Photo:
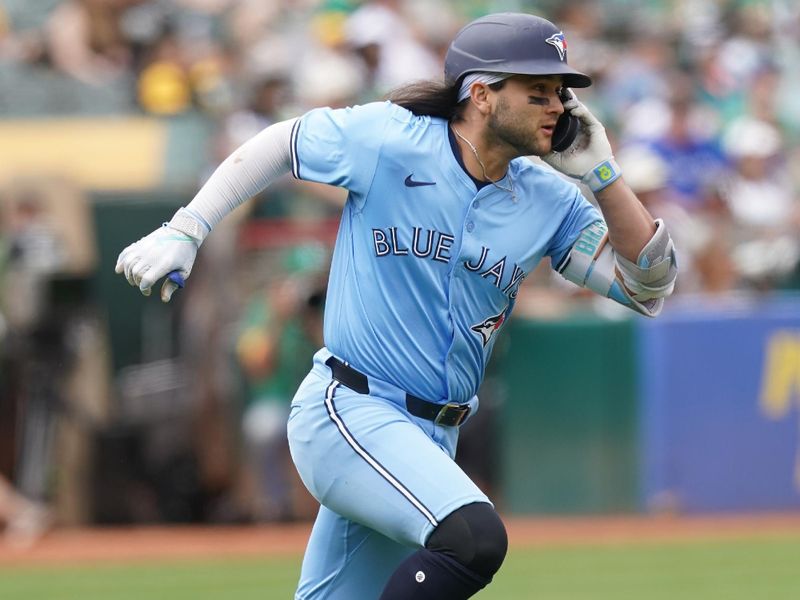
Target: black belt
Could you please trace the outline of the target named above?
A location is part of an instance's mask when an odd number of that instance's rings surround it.
[[[432,421],[437,424],[447,426],[458,426],[466,419],[470,412],[470,406],[454,403],[439,404],[427,401],[406,392],[406,407],[409,413],[415,416]],[[334,378],[343,385],[360,394],[369,394],[370,390],[367,376],[347,365],[332,355],[325,363],[330,367]]]

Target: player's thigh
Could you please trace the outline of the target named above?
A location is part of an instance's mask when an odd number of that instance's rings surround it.
[[[426,431],[403,411],[387,401],[357,394],[340,385],[332,394],[330,388],[308,380],[301,387],[289,424],[289,439],[294,460],[302,479],[311,492],[322,504],[344,517],[367,526],[400,543],[417,547],[423,546],[429,534],[444,517],[463,504],[489,500]]]
[[[303,562],[302,570],[295,600],[346,600],[378,598],[390,576],[398,566],[413,550],[386,537],[369,528],[346,519],[322,506],[314,525]]]

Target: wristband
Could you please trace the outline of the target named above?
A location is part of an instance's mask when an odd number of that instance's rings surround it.
[[[167,224],[171,228],[181,232],[194,239],[198,242],[198,246],[201,244],[210,231],[210,228],[207,229],[192,213],[185,208],[181,207]]]
[[[622,174],[621,168],[614,158],[612,157],[597,165],[586,174],[583,177],[581,181],[588,186],[593,193],[597,193],[618,179]]]

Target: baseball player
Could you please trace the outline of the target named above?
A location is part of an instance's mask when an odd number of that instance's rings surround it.
[[[650,317],[658,314],[677,277],[673,245],[663,222],[653,220],[623,180],[602,125],[567,88],[587,87],[592,80],[567,64],[567,40],[555,24],[530,14],[503,13],[482,17],[464,27],[452,41],[445,59],[445,81],[411,85],[393,94],[389,101],[342,109],[321,108],[265,129],[227,158],[191,202],[162,227],[122,251],[116,269],[147,296],[156,282],[176,270],[185,279],[206,236],[227,213],[289,169],[296,178],[341,186],[349,190],[332,259],[325,313],[324,343],[292,403],[287,429],[293,460],[304,483],[321,504],[305,555],[296,599],[459,599],[471,597],[490,582],[508,550],[505,528],[489,500],[453,461],[459,426],[478,408],[476,394],[497,335],[514,306],[520,284],[545,255],[564,277]],[[601,210],[586,201],[575,184],[524,156],[539,155],[552,168],[589,185]],[[160,289],[166,302],[178,285],[170,277]]]

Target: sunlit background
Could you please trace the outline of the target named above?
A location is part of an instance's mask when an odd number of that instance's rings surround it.
[[[168,306],[142,296],[112,271],[118,253],[185,205],[220,161],[263,127],[318,106],[343,106],[380,100],[389,90],[412,79],[440,79],[447,43],[464,23],[483,14],[507,10],[533,12],[555,21],[567,37],[570,64],[595,79],[579,96],[605,124],[627,181],[654,216],[665,218],[676,242],[681,272],[676,291],[659,320],[649,321],[565,283],[545,264],[525,281],[512,320],[504,326],[481,396],[481,411],[464,428],[458,461],[508,515],[707,515],[798,511],[800,507],[800,78],[800,4],[793,0],[578,0],[574,1],[334,0],[0,0],[0,521],[9,544],[24,548],[60,529],[111,525],[304,523],[317,511],[292,470],[283,432],[289,401],[319,344],[327,265],[344,196],[338,189],[283,179],[233,213],[206,241],[187,285]]]

